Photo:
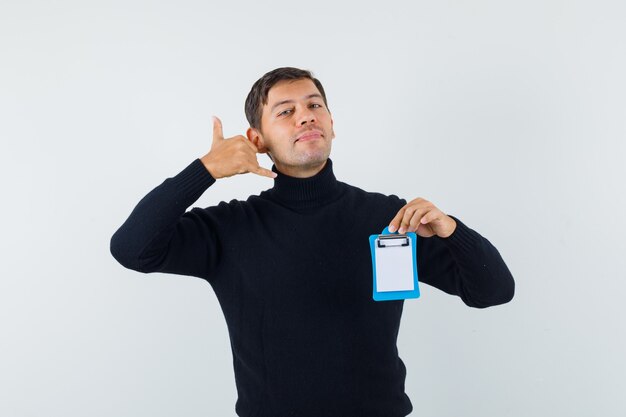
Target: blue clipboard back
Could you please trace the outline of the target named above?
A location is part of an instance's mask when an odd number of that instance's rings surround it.
[[[369,240],[372,260],[373,280],[373,299],[376,301],[382,301],[406,299],[415,298],[419,298],[420,296],[417,266],[417,258],[416,253],[417,241],[416,234],[413,232],[404,233],[411,241],[412,251],[414,289],[405,291],[384,291],[380,292],[377,290],[376,263],[376,240],[383,235],[399,235],[397,231],[393,233],[389,232],[388,227],[385,227],[381,234],[370,235]]]

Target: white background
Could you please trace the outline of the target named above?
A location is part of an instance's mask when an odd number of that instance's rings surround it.
[[[484,235],[498,248],[516,279],[516,296],[511,303],[483,310],[468,308],[459,299],[423,285],[421,299],[406,301],[397,348],[407,367],[406,390],[418,416],[624,416],[626,285],[624,168],[626,125],[626,7],[623,1],[499,1],[272,2],[3,0],[0,4],[0,132],[1,144],[0,415],[9,417],[52,416],[233,416],[236,393],[228,334],[222,312],[209,284],[197,278],[160,274],[142,274],[122,268],[109,254],[109,239],[143,195],[210,149],[212,114],[222,117],[226,137],[245,133],[244,99],[255,79],[280,65],[311,69],[325,86],[337,133],[331,156],[337,179],[365,189],[407,198],[424,197]],[[195,205],[204,207],[235,198],[244,199],[272,186],[272,179],[247,174],[219,181]],[[261,154],[260,164],[270,169],[271,161]],[[398,169],[402,175],[380,175]]]

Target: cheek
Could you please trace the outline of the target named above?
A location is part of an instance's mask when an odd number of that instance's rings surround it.
[[[272,152],[275,153],[280,153],[286,151],[293,145],[290,138],[289,133],[282,129],[275,128],[271,131],[268,131],[264,141],[264,146]]]
[[[273,127],[272,131],[270,133],[272,143],[280,145],[284,144],[290,141],[292,133],[292,131],[288,126],[278,125]]]

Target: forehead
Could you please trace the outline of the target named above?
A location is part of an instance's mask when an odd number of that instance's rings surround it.
[[[321,94],[311,79],[300,79],[298,80],[283,80],[272,86],[268,92],[268,98],[266,106],[271,108],[276,103],[286,100],[300,100],[312,94]]]

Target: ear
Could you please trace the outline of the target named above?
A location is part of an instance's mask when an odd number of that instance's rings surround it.
[[[245,131],[248,138],[257,148],[260,153],[267,153],[268,151],[261,133],[258,129],[250,127]]]
[[[335,137],[334,126],[333,128],[334,122],[332,117],[332,113],[331,116],[331,139],[334,139]]]

